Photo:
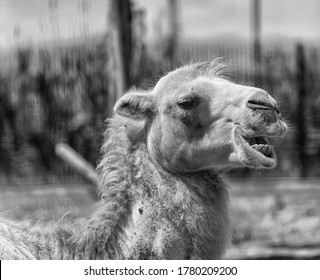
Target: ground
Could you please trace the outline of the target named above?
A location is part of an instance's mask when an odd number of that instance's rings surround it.
[[[320,180],[306,180],[284,179],[236,180],[228,180],[231,204],[231,215],[233,227],[233,238],[232,245],[228,251],[226,258],[237,259],[320,259]],[[0,185],[0,211],[10,218],[21,219],[49,221],[56,221],[66,215],[72,219],[80,218],[90,215],[94,209],[94,199],[88,190],[93,187],[82,183],[36,185],[19,183],[19,186],[12,186]]]
[[[82,183],[58,184],[47,184],[43,185],[31,184],[20,184],[16,186],[10,186],[0,185],[0,213],[4,214],[8,217],[19,220],[24,219],[31,221],[56,221],[62,217],[67,216],[73,219],[89,216],[94,210],[94,199],[88,190],[88,189],[93,187]]]
[[[250,180],[246,181],[230,181],[231,213],[233,228],[233,245],[229,251],[227,257],[230,258],[240,258],[279,259],[320,259],[320,181],[316,180],[272,179],[262,179],[254,181]]]

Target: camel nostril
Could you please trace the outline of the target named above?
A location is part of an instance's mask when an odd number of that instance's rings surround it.
[[[248,100],[246,105],[251,109],[256,110],[273,110],[278,111],[276,104],[276,101],[269,96],[266,92],[262,91],[258,91],[256,92],[250,96],[249,100]]]
[[[256,101],[251,100],[247,102],[247,107],[248,107],[255,110],[271,110],[269,109],[274,110],[276,110],[276,106],[275,108],[271,103],[267,103],[262,101],[254,100]]]

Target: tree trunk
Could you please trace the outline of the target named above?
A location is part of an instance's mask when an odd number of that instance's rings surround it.
[[[109,109],[112,109],[115,103],[125,92],[131,85],[130,78],[130,68],[132,53],[132,32],[131,25],[132,21],[131,0],[112,0],[111,2],[110,11],[108,15],[108,54],[109,61],[108,66],[108,71],[109,91],[110,95],[109,102]]]
[[[298,95],[297,102],[297,133],[296,137],[298,149],[298,158],[300,165],[300,177],[303,178],[307,176],[307,167],[306,144],[306,132],[307,134],[306,127],[305,115],[306,105],[306,90],[307,92],[306,83],[306,73],[305,56],[304,49],[303,45],[299,44],[296,47],[296,64],[297,70],[296,74],[297,82],[297,91]]]

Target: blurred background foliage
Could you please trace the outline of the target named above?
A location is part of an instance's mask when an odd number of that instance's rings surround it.
[[[61,179],[65,176],[77,179],[77,175],[65,166],[55,154],[54,149],[56,143],[63,142],[67,143],[87,160],[95,166],[98,160],[105,120],[112,115],[113,104],[109,104],[109,86],[111,73],[115,69],[110,68],[110,54],[107,46],[109,40],[107,32],[97,35],[88,36],[89,38],[72,41],[56,41],[35,46],[31,46],[27,44],[16,46],[11,50],[5,50],[7,56],[1,56],[0,90],[0,175],[14,184],[14,178],[53,180]],[[132,23],[132,41],[130,63],[130,84],[137,85],[148,84],[148,80],[153,79],[159,74],[161,65],[148,56],[146,46],[143,41],[144,31],[143,13],[136,11]]]

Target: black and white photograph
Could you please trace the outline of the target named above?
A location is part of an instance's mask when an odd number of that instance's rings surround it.
[[[0,260],[293,260],[320,260],[320,0],[315,0],[0,0]],[[190,261],[175,271],[176,275],[199,275]],[[104,276],[92,268],[88,273]],[[218,274],[211,266],[206,273]],[[230,268],[230,275],[237,272]]]

